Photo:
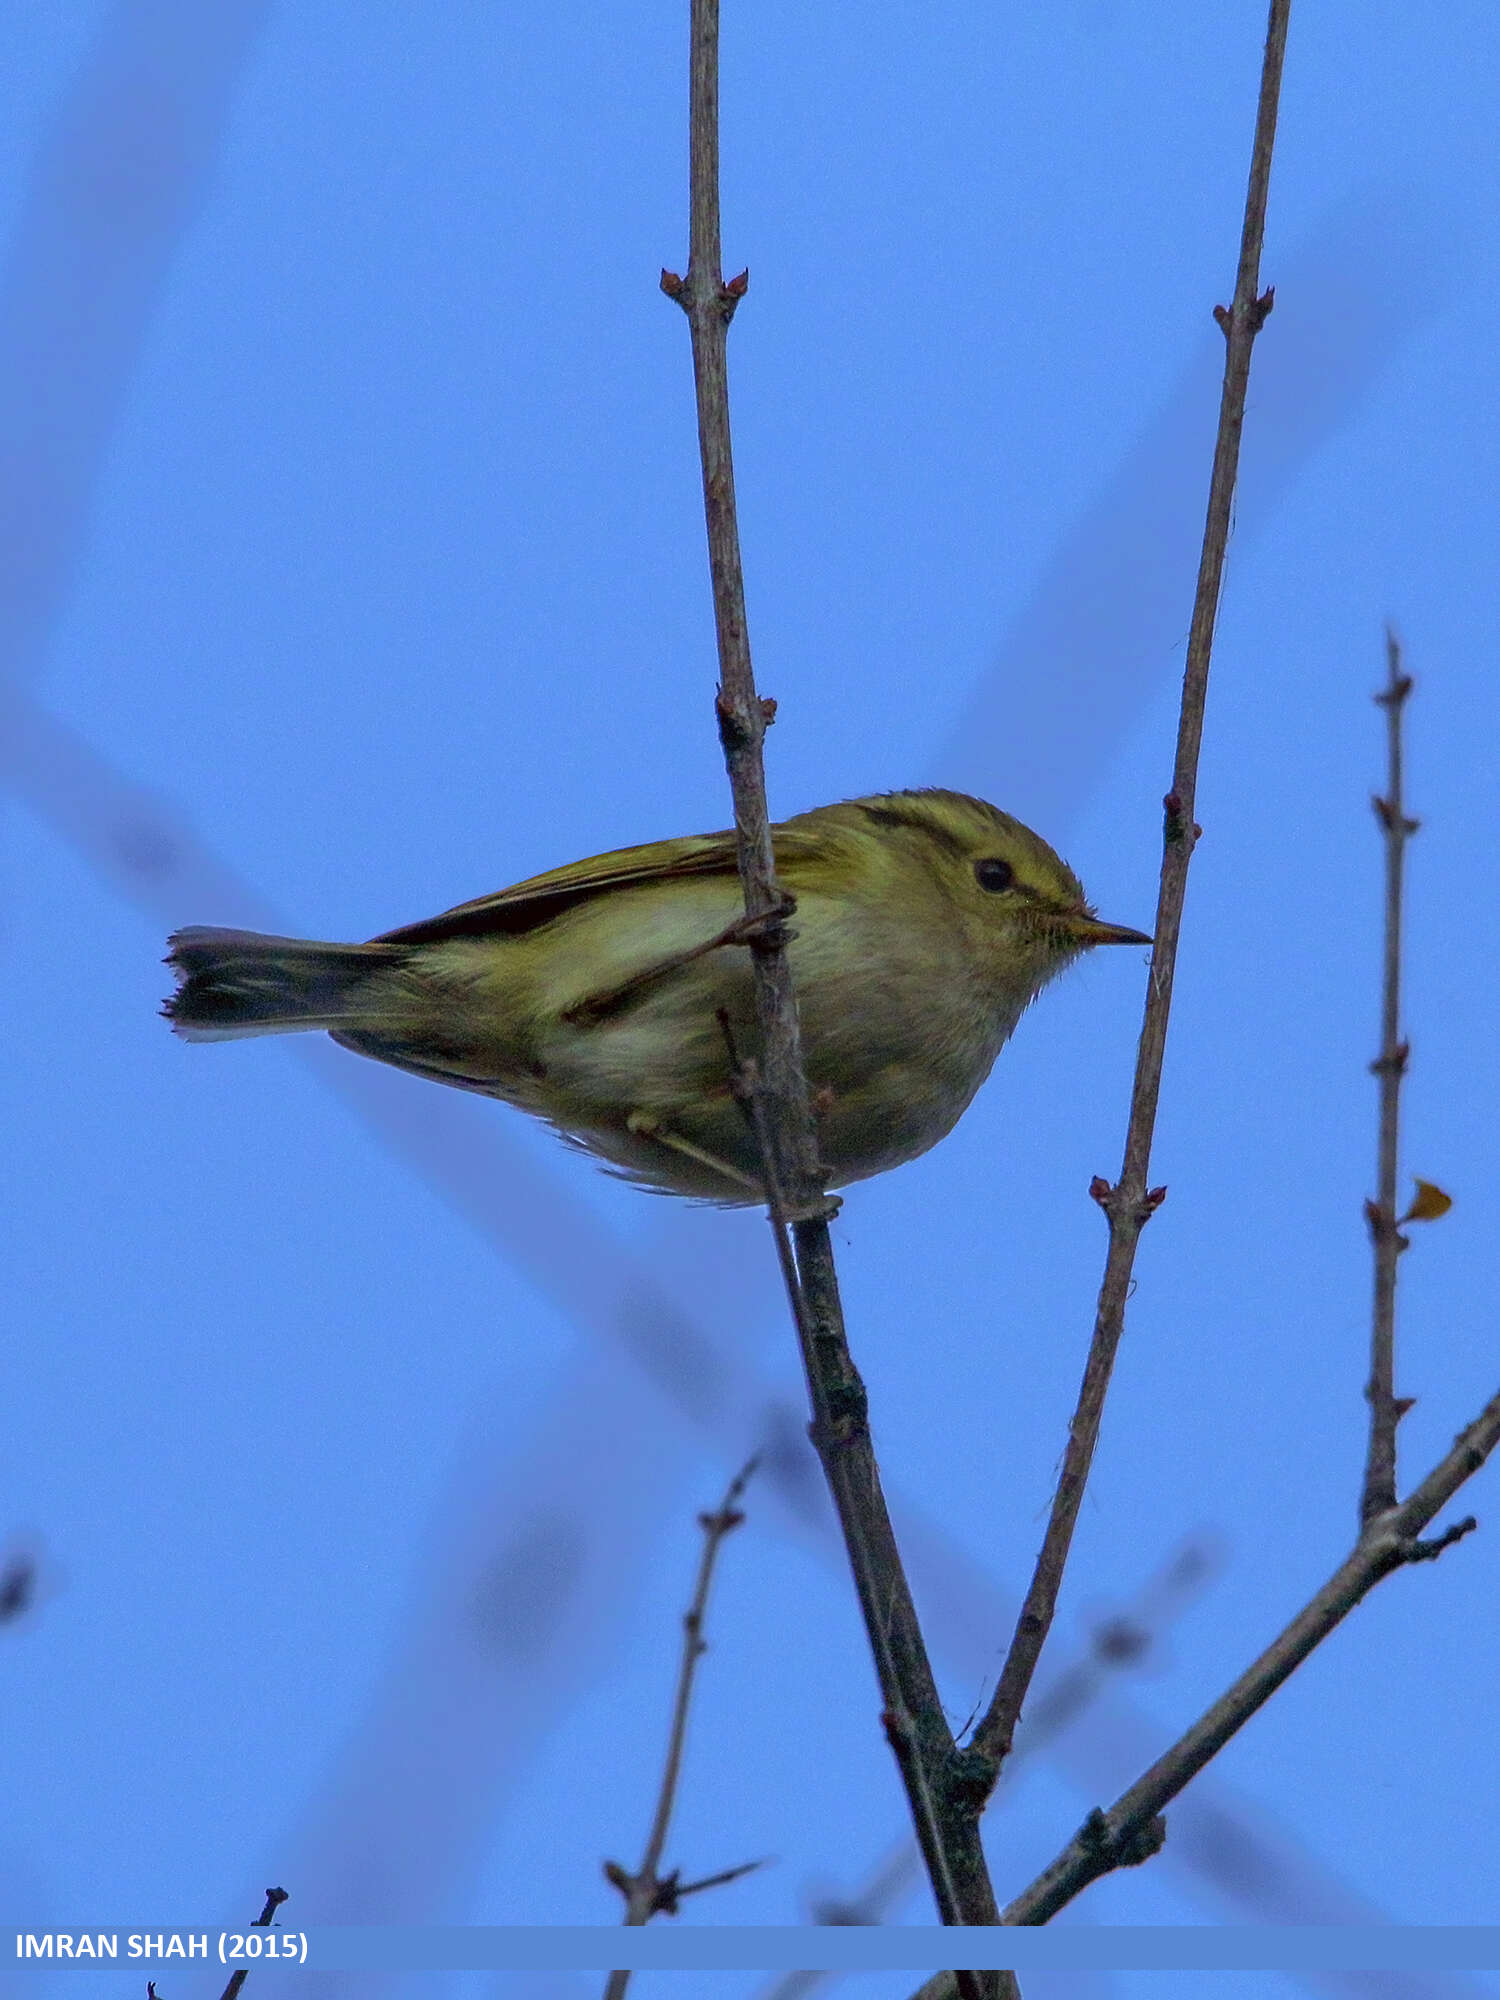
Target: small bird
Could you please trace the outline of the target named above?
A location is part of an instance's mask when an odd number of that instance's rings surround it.
[[[543,1119],[622,1176],[655,1190],[728,1205],[764,1201],[759,1152],[735,1083],[732,1051],[756,1047],[752,970],[732,832],[641,845],[578,862],[360,944],[317,943],[210,926],[176,931],[166,960],[181,982],[162,1010],[178,1034],[197,1041],[320,1028],[345,1047],[439,1082],[500,1098]],[[1097,944],[1151,944],[1146,934],[1098,920],[1073,873],[1037,834],[993,806],[964,794],[937,789],[889,793],[818,808],[772,828],[777,878],[795,902],[788,947],[821,1158],[832,1188],[851,1184],[921,1155],[952,1130],[1028,1004],[1072,960]]]

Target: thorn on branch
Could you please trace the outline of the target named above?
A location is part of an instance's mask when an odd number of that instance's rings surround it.
[[[729,696],[721,685],[716,692],[715,707],[721,742],[726,751],[740,750],[760,742],[766,729],[774,722],[779,707],[774,697],[757,697],[758,727],[755,712],[746,709]]]
[[[1088,1194],[1103,1209],[1114,1223],[1123,1212],[1123,1187],[1113,1185],[1101,1176],[1095,1175],[1089,1185]],[[1168,1189],[1164,1184],[1144,1191],[1134,1210],[1135,1220],[1142,1225],[1161,1207],[1167,1197]]]
[[[1398,818],[1392,802],[1378,794],[1373,794],[1371,800],[1372,807],[1384,830],[1389,834],[1397,828]],[[1399,821],[1400,830],[1405,837],[1410,837],[1420,830],[1421,820],[1413,818],[1401,817]]]
[[[1398,1398],[1393,1395],[1388,1399],[1393,1425],[1398,1424],[1416,1405],[1417,1399],[1413,1397]],[[1376,1400],[1376,1391],[1373,1383],[1367,1383],[1363,1392],[1365,1401],[1373,1406]],[[1387,1508],[1396,1504],[1394,1498],[1388,1498],[1384,1508],[1375,1511],[1383,1511]]]
[[[651,1885],[651,1891],[648,1915],[661,1914],[676,1915],[678,1911],[680,1870],[674,1869]]]
[[[728,281],[721,281],[718,286],[715,301],[718,311],[726,323],[732,318],[737,305],[748,289],[749,274],[747,269]],[[677,303],[691,316],[694,305],[694,289],[684,277],[663,267],[658,284],[662,292]]]
[[[1477,1518],[1470,1515],[1451,1525],[1436,1537],[1428,1539],[1414,1539],[1406,1545],[1403,1551],[1403,1560],[1409,1563],[1437,1560],[1445,1551],[1477,1528]]]
[[[1394,1218],[1380,1205],[1367,1198],[1364,1205],[1365,1217],[1373,1238],[1378,1243],[1392,1242],[1398,1255],[1410,1247],[1410,1239],[1400,1233],[1400,1225],[1412,1218],[1408,1217]],[[1427,1219],[1419,1215],[1418,1220]]]
[[[755,713],[740,705],[721,685],[716,691],[715,706],[721,744],[728,754],[760,743],[768,718],[761,703]]]
[[[1247,311],[1247,325],[1252,336],[1260,331],[1274,306],[1276,288],[1268,287],[1266,291],[1250,305]],[[1228,339],[1234,327],[1235,307],[1214,306],[1212,316]]]
[[[708,1877],[684,1884],[677,1883],[675,1892],[679,1899],[708,1889],[724,1885],[740,1878],[766,1865],[767,1857],[761,1857],[718,1872]],[[667,1914],[676,1914],[674,1909]]]
[[[1372,1074],[1378,1075],[1391,1074],[1399,1077],[1405,1074],[1410,1054],[1410,1045],[1402,1041],[1393,1049],[1378,1056],[1369,1065]]]
[[[715,297],[714,303],[720,318],[726,326],[733,318],[736,308],[748,289],[749,274],[747,269],[728,281],[720,280]],[[691,300],[685,296],[681,302],[691,313]]]

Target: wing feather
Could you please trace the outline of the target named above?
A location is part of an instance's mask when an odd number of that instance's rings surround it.
[[[382,933],[372,943],[412,945],[500,935],[518,936],[537,929],[587,900],[623,888],[692,877],[733,874],[737,865],[734,834],[728,831],[659,842],[619,850],[561,867],[490,895],[466,902],[434,917]],[[773,830],[778,864],[815,852],[816,835],[809,829],[783,827]]]

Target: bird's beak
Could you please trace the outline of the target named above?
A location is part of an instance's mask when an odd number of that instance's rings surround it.
[[[1101,945],[1151,945],[1153,940],[1150,936],[1133,929],[1104,922],[1085,911],[1061,913],[1054,921],[1059,929],[1081,946],[1090,947]]]

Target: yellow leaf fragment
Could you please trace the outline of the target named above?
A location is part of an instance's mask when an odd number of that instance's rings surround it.
[[[1424,1222],[1437,1220],[1446,1214],[1453,1205],[1452,1198],[1437,1185],[1414,1176],[1416,1192],[1410,1207],[1400,1219],[1401,1224],[1417,1221]]]

